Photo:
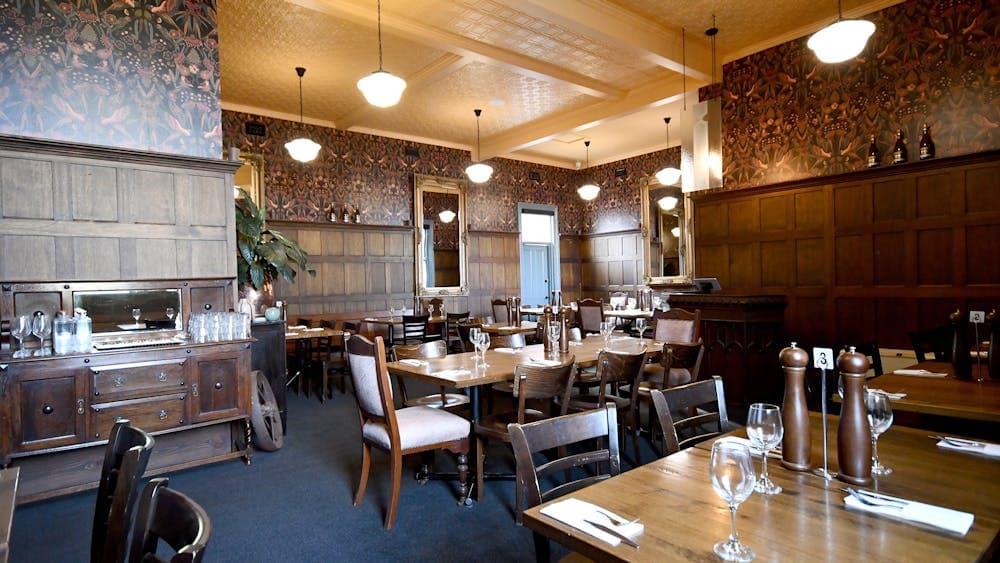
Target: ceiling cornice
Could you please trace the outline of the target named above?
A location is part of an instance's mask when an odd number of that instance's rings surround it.
[[[291,122],[296,123],[300,123],[300,116],[298,115],[275,111],[248,105],[232,103],[221,101],[221,108],[228,111],[238,112],[264,116]],[[332,121],[311,118],[305,115],[302,120],[304,123],[336,129],[336,124]]]

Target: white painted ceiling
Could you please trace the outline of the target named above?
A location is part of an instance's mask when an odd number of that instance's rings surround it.
[[[377,13],[375,0],[218,0],[222,107],[297,121],[298,117],[298,80],[293,67],[308,68],[303,80],[304,112],[306,122],[473,150],[476,142],[475,108],[482,108],[482,159],[498,156],[571,168],[585,157],[584,139],[591,140],[590,165],[594,165],[664,148],[667,141],[663,117],[679,115],[685,81],[688,104],[697,100],[697,88],[712,81],[712,46],[705,32],[716,17],[716,77],[721,75],[721,64],[813,32],[836,20],[836,0],[421,0],[384,0],[382,7],[383,68],[408,80],[401,104],[385,110],[369,106],[355,86],[358,79],[378,69]],[[844,17],[859,17],[894,4],[901,0],[843,0]],[[681,136],[673,120],[670,144],[677,145]]]

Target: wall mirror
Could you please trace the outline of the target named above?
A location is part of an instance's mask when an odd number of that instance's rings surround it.
[[[417,292],[418,296],[453,295],[467,295],[466,258],[466,217],[465,198],[467,186],[465,180],[417,174],[415,178],[414,214],[415,242],[415,261]]]
[[[248,192],[256,205],[261,208],[266,208],[264,201],[264,188],[263,181],[264,161],[262,155],[258,154],[241,152],[238,159],[243,162],[243,166],[237,170],[234,174],[233,182],[235,187],[241,188]]]
[[[645,282],[650,285],[689,283],[693,269],[693,255],[691,251],[689,200],[683,193],[680,186],[666,186],[659,183],[655,177],[646,177],[641,180],[643,215],[642,231],[645,243],[644,247],[645,261]]]
[[[182,309],[180,289],[126,289],[128,290],[86,291],[78,291],[73,293],[73,308],[84,308],[91,317],[95,334],[111,332],[174,329],[176,316]]]

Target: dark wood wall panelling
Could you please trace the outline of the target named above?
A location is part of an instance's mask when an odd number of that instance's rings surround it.
[[[699,276],[718,276],[725,291],[737,294],[786,293],[790,302],[785,314],[788,338],[813,344],[877,341],[882,347],[909,348],[908,332],[947,324],[947,315],[957,307],[989,310],[1000,305],[1000,198],[997,193],[997,179],[1000,175],[1000,151],[773,186],[765,189],[701,194],[695,198],[696,268]]]
[[[519,235],[515,233],[473,231],[468,233],[469,243],[468,251],[469,297],[469,309],[473,316],[492,315],[490,302],[494,299],[520,295]]]
[[[581,262],[581,288],[582,296],[606,300],[610,292],[621,291],[633,292],[637,285],[642,285],[644,268],[643,255],[643,240],[641,232],[637,230],[621,231],[620,232],[582,237],[580,248]]]

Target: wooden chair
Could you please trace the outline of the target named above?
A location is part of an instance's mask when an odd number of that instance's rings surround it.
[[[195,563],[201,561],[211,534],[211,524],[208,514],[201,506],[184,494],[168,488],[168,478],[157,478],[149,481],[142,494],[138,507],[134,532],[128,560],[132,563],[149,562],[164,562],[168,561],[157,555],[157,549],[161,539],[175,551],[174,555],[169,559],[170,563]]]
[[[95,506],[92,530],[91,549],[91,563],[116,563],[124,561],[129,548],[128,540],[132,524],[132,516],[140,480],[146,468],[155,442],[152,436],[132,425],[128,419],[119,419],[111,430],[105,452]]]
[[[943,325],[923,331],[913,332],[908,333],[917,362],[923,362],[928,361],[927,353],[932,353],[934,361],[951,361],[952,327],[947,325]]]
[[[647,353],[645,345],[632,350],[604,350],[599,353],[597,364],[597,374],[600,382],[596,394],[591,392],[574,395],[570,398],[569,410],[574,412],[602,408],[609,402],[615,403],[620,418],[618,428],[621,435],[620,442],[624,442],[624,430],[629,427],[633,441],[634,465],[642,464],[638,438],[637,394],[638,385]],[[619,397],[616,393],[620,385],[627,385],[630,390],[627,397]]]
[[[457,326],[462,322],[468,320],[470,315],[469,311],[459,313],[446,313],[445,339],[447,343],[449,351],[454,350],[465,351],[465,348],[462,337]]]
[[[584,334],[600,333],[600,324],[605,320],[604,313],[604,302],[601,300],[588,299],[578,300],[576,314],[577,326],[581,329]]]
[[[639,382],[638,394],[639,408],[644,404],[651,404],[651,390],[656,389],[662,390],[676,387],[690,383],[696,380],[700,371],[705,348],[701,339],[694,343],[665,343],[663,349],[660,362],[644,366],[643,381]],[[649,422],[650,437],[652,441],[655,428],[653,422],[652,410],[650,411]]]
[[[402,477],[402,459],[404,455],[440,449],[446,449],[456,454],[460,488],[460,503],[464,503],[467,497],[469,434],[470,428],[468,420],[444,410],[421,406],[396,410],[393,402],[391,385],[385,362],[385,347],[382,337],[376,337],[374,342],[360,336],[352,336],[347,342],[347,350],[362,432],[362,464],[359,487],[353,503],[357,507],[363,500],[371,464],[371,451],[373,447],[387,451],[390,457],[392,487],[390,502],[384,521],[385,530],[392,529],[397,513]]]
[[[523,496],[526,509],[610,478],[620,473],[620,462],[616,411],[614,404],[608,404],[604,408],[572,414],[526,424],[515,423],[510,425],[509,431],[517,468],[516,486]],[[536,464],[536,454],[556,450],[564,452],[567,445],[596,443],[596,448],[585,451],[576,450],[568,455],[560,453],[554,458],[549,457],[544,462]],[[548,563],[550,559],[550,548],[547,537],[535,532],[533,536],[537,561]],[[557,476],[557,484],[543,491],[542,487],[550,476]],[[561,478],[567,474],[571,476],[568,481]],[[576,472],[567,470],[579,468]]]
[[[673,308],[666,311],[660,310],[654,311],[653,322],[654,327],[653,340],[665,342],[684,342],[688,343],[697,341],[700,337],[701,319],[701,310],[696,310],[692,312],[683,309]]]
[[[473,352],[474,348],[472,344],[469,340],[470,332],[472,328],[481,328],[483,324],[482,322],[467,322],[458,324],[458,329],[464,352]]]
[[[402,315],[402,344],[409,344],[422,343],[427,340],[427,331],[429,314],[424,314],[420,315]]]
[[[491,303],[491,307],[492,317],[494,318],[494,322],[506,325],[511,323],[508,312],[507,301],[502,299],[494,299]]]
[[[513,348],[517,349],[525,347],[526,345],[524,334],[520,333],[514,333],[512,334],[499,334],[491,335],[491,349],[502,348]]]
[[[559,414],[566,414],[572,387],[573,374],[575,370],[575,357],[571,356],[567,360],[557,366],[550,366],[522,364],[515,367],[513,389],[513,394],[517,401],[516,410],[483,416],[474,425],[477,447],[477,476],[478,500],[483,501],[483,490],[486,441],[491,439],[510,443],[508,425],[512,423],[522,424],[548,418],[551,414],[527,407],[527,400],[548,402],[551,407],[553,400],[557,401],[560,409]],[[516,490],[515,499],[516,518],[520,523],[520,513],[522,506],[520,491]]]
[[[409,397],[406,390],[405,377],[398,377],[397,381],[404,406],[410,407],[415,406],[425,406],[433,408],[451,408],[469,403],[469,396],[458,393],[447,393],[444,386],[440,386],[440,393],[418,397]],[[421,344],[394,346],[390,354],[395,360],[410,359],[419,359],[423,360],[443,357],[447,355],[447,346],[444,340],[438,340]]]
[[[728,418],[722,379],[718,376],[712,376],[712,379],[700,381],[677,387],[662,390],[654,389],[650,392],[656,415],[663,433],[661,455],[666,456],[703,441],[731,430],[731,425]]]

